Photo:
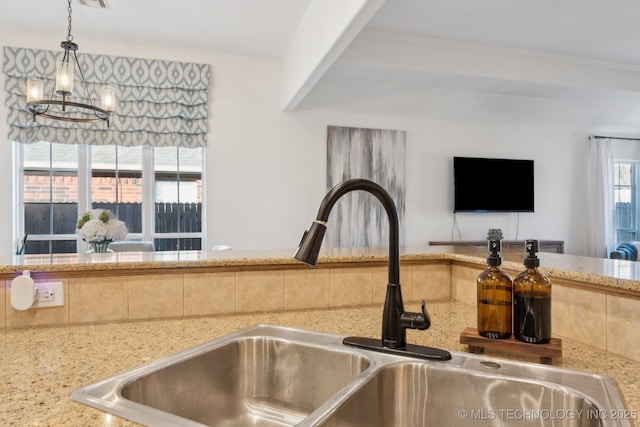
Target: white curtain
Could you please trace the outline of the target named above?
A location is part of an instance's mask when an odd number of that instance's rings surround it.
[[[589,158],[589,176],[588,180],[589,198],[589,255],[594,257],[607,258],[610,252],[615,249],[615,223],[614,218],[615,212],[614,189],[614,163],[612,142],[610,138],[600,138],[590,137],[589,142],[590,151]]]

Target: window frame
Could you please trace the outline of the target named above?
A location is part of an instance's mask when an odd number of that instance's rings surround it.
[[[622,185],[615,180],[615,173],[614,176],[613,188],[614,194],[614,207],[615,245],[638,239],[640,235],[640,161],[634,160],[618,159],[614,159],[614,168],[618,169],[622,165],[630,165],[630,185]],[[631,218],[632,223],[630,228],[620,228],[618,220],[619,216],[618,211],[616,193],[623,187],[629,187],[630,192]],[[622,233],[628,233],[633,235],[633,239],[629,240],[621,241],[618,236]]]
[[[128,233],[127,240],[139,240],[155,242],[155,239],[187,239],[200,238],[202,251],[206,249],[206,194],[205,183],[206,147],[192,148],[201,150],[201,168],[202,192],[201,196],[202,210],[202,226],[200,232],[182,232],[158,233],[155,229],[155,195],[154,147],[143,145],[142,151],[142,233]],[[15,244],[19,246],[25,233],[25,217],[24,172],[29,169],[24,167],[24,144],[12,141],[14,162],[13,211],[12,219]],[[91,182],[92,178],[91,161],[91,145],[77,144],[78,166],[77,174],[78,186],[78,213],[90,210],[92,205],[91,197]],[[77,240],[77,253],[84,253],[91,247],[75,234],[34,234],[29,236],[29,240]],[[55,170],[49,162],[49,173]],[[52,253],[51,244],[48,252]]]

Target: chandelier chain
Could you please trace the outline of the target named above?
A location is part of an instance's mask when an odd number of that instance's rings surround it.
[[[67,41],[71,42],[73,40],[73,36],[71,35],[72,27],[72,11],[71,0],[68,0],[68,30]]]

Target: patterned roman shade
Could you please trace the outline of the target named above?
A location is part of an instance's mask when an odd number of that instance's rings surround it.
[[[53,87],[57,61],[61,59],[63,52],[9,47],[4,47],[3,69],[5,76],[6,103],[8,110],[9,140],[27,143],[42,141],[61,143],[131,146],[141,145],[160,146],[205,147],[207,143],[207,104],[210,69],[209,64],[201,64],[78,53],[78,59],[93,100],[99,104],[100,88],[104,83],[116,86],[117,105],[108,129],[105,123],[74,123],[49,119],[39,116],[34,123],[32,115],[26,110],[27,79],[37,78],[45,81],[45,93],[48,98]],[[90,101],[84,97],[86,92],[76,69],[76,81],[72,100],[85,103]]]

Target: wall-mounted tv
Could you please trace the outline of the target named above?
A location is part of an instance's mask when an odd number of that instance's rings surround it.
[[[501,159],[491,158],[454,157],[454,212],[534,212],[534,160]]]

